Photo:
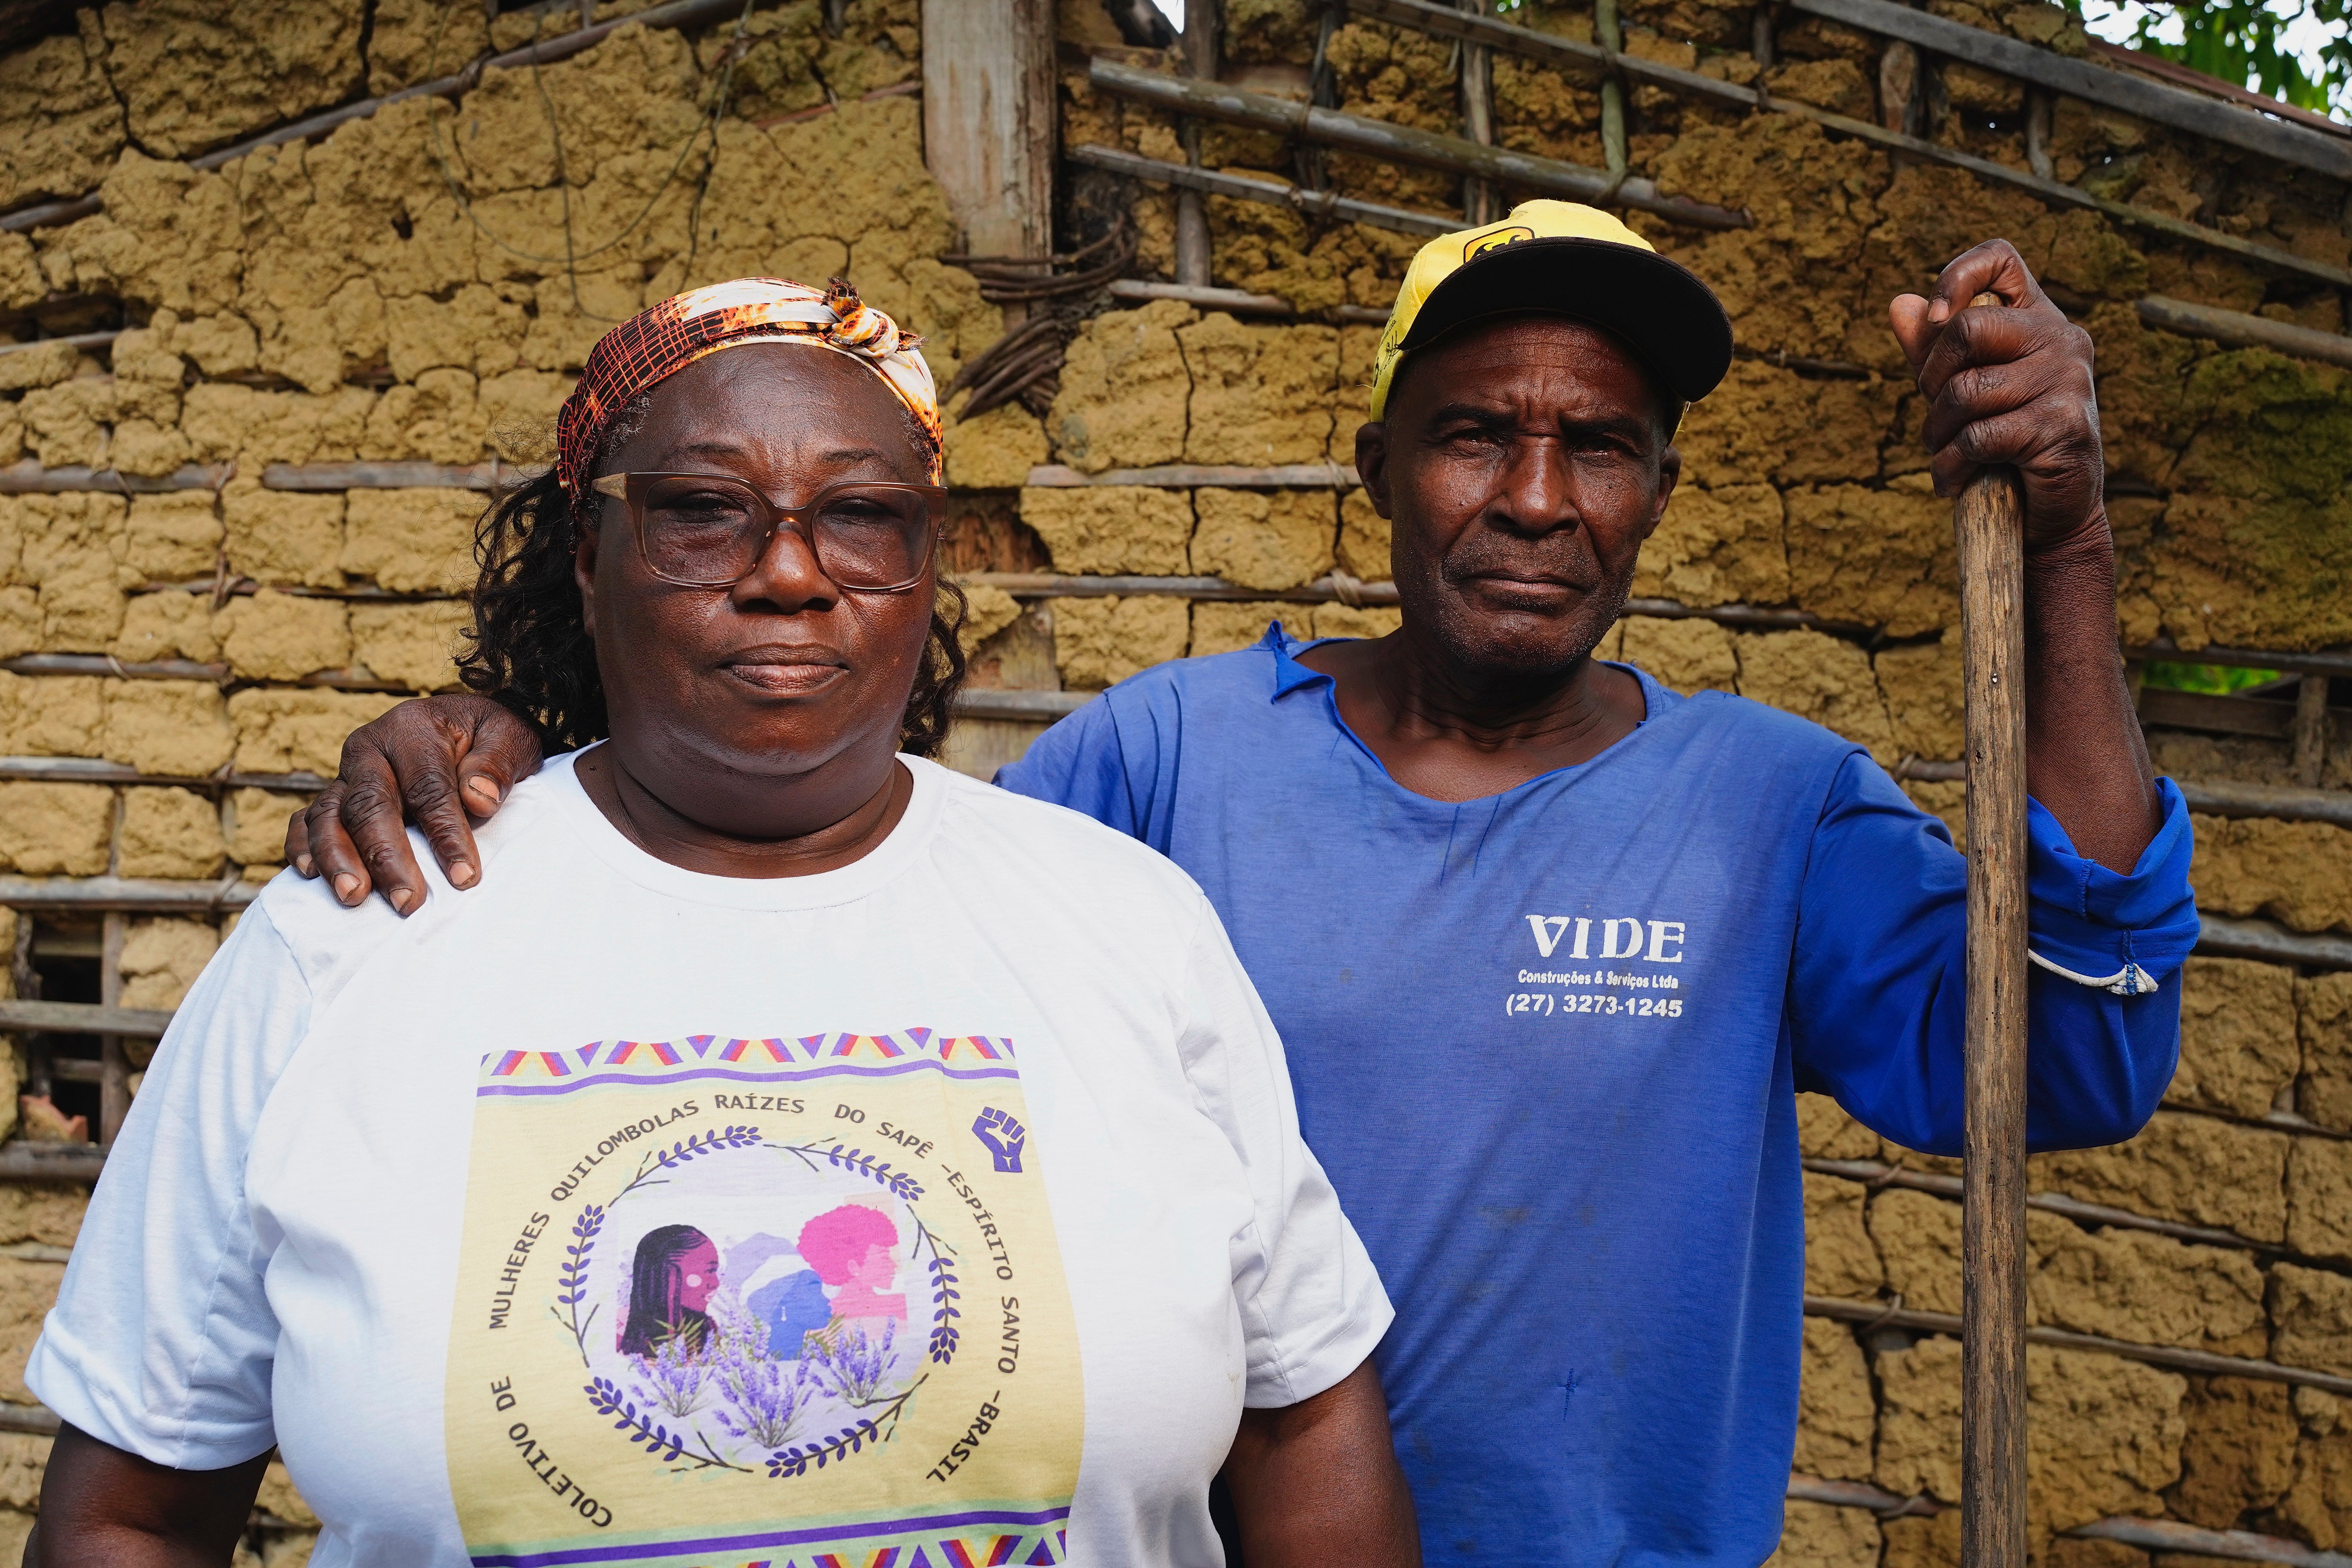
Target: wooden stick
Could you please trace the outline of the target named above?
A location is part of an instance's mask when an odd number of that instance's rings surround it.
[[[129,1064],[122,1033],[109,1032],[100,1036],[100,1111],[98,1142],[110,1144],[118,1134],[130,1108]],[[103,916],[100,976],[100,1005],[103,1012],[121,1012],[121,963],[129,922],[125,914],[115,910]]]
[[[1963,1216],[1962,1561],[1974,1568],[2026,1568],[2026,1064],[2027,914],[2022,492],[2013,469],[1981,472],[1968,484],[1955,507],[1964,668],[1968,870]],[[2000,306],[1998,297],[1984,293],[1971,304]]]

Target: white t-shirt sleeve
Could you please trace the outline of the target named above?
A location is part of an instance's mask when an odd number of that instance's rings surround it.
[[[268,1093],[308,1028],[312,994],[292,951],[257,903],[203,972],[163,1037],[98,1184],[58,1297],[26,1366],[26,1384],[66,1422],[110,1445],[177,1469],[215,1469],[244,1462],[275,1444],[270,1381],[279,1330],[263,1290],[268,1252],[246,1203],[246,1156]]]
[[[1241,1161],[1252,1194],[1253,1220],[1231,1243],[1234,1286],[1245,1335],[1248,1408],[1279,1408],[1298,1403],[1337,1384],[1369,1356],[1393,1318],[1393,1310],[1367,1254],[1320,1165],[1302,1139],[1282,1042],[1217,918],[1204,904],[1188,957],[1180,1049],[1202,1109],[1220,1126]]]

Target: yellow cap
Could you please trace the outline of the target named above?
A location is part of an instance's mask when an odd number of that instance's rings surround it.
[[[1588,321],[1625,341],[1666,395],[1686,404],[1710,392],[1728,368],[1732,347],[1729,319],[1709,288],[1608,212],[1578,204],[1541,198],[1522,203],[1498,222],[1437,237],[1420,248],[1401,287],[1376,356],[1369,416],[1380,421],[1395,372],[1404,356],[1468,321],[1505,314],[1551,312]]]

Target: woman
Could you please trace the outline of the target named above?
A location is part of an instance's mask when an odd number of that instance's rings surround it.
[[[935,577],[940,442],[931,377],[910,341],[851,291],[747,279],[672,299],[606,334],[561,416],[556,466],[486,518],[469,681],[517,695],[562,756],[513,793],[480,845],[499,872],[467,897],[352,916],[323,885],[281,876],[255,903],[179,1011],[110,1158],[27,1379],[62,1419],[29,1560],[38,1564],[226,1563],[273,1443],[326,1524],[314,1563],[737,1563],[811,1559],[1214,1563],[1206,1490],[1224,1466],[1252,1564],[1414,1562],[1412,1522],[1368,1355],[1391,1315],[1362,1250],[1298,1134],[1279,1043],[1199,889],[1144,847],[1074,815],[964,780],[930,762],[958,668],[951,594]],[[841,1256],[861,1305],[907,1310],[836,1325],[782,1359],[749,1289],[784,1238],[854,1204],[897,1238],[882,1258]],[[637,1258],[682,1274],[656,1291],[701,1313],[708,1331],[635,1354]]]
[[[882,1317],[906,1321],[908,1314],[904,1294],[885,1294],[895,1282],[898,1265],[894,1251],[900,1239],[889,1217],[865,1205],[852,1203],[811,1220],[798,1237],[799,1249],[825,1285],[838,1288],[832,1305],[833,1318]]]
[[[659,1227],[640,1239],[635,1253],[627,1312],[620,1331],[619,1349],[641,1356],[656,1356],[664,1341],[676,1340],[690,1352],[709,1339],[710,1323],[706,1306],[718,1282],[718,1253],[711,1241],[692,1225],[671,1225]]]

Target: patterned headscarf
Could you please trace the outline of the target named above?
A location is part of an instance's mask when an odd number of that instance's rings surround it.
[[[588,355],[582,376],[559,415],[557,475],[565,494],[577,503],[611,418],[650,387],[695,361],[726,348],[752,342],[798,342],[844,353],[875,370],[912,414],[926,441],[929,478],[937,484],[942,473],[942,428],[932,373],[918,351],[919,337],[901,331],[888,315],[863,305],[851,283],[835,278],[823,292],[803,284],[776,279],[740,279],[682,293],[656,304],[603,334]]]

